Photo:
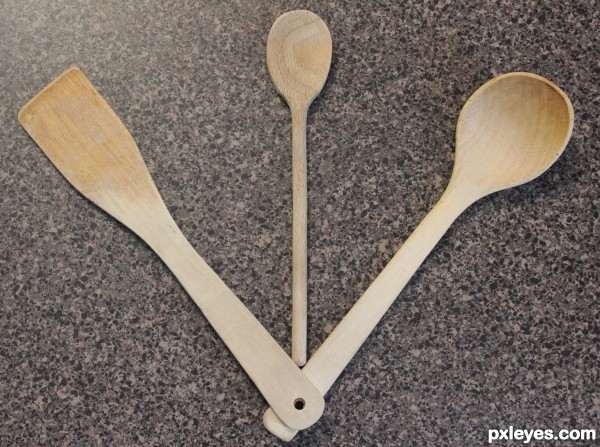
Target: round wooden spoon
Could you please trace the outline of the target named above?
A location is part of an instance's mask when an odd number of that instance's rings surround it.
[[[306,363],[307,313],[307,173],[306,150],[306,120],[309,106],[322,89],[329,71],[332,54],[332,43],[329,31],[325,23],[314,13],[304,10],[296,10],[284,14],[277,18],[270,31],[267,44],[267,63],[270,74],[277,90],[285,100],[290,108],[292,117],[293,224],[292,313],[292,358],[300,367]]]
[[[525,183],[539,176],[551,166],[562,153],[571,136],[574,116],[572,106],[567,96],[555,85],[542,77],[528,73],[510,73],[492,79],[477,90],[465,104],[458,119],[456,138],[456,154],[452,177],[442,197],[371,285],[306,364],[302,371],[323,395],[327,392],[416,271],[452,223],[468,206],[488,194]],[[290,440],[297,432],[279,421],[275,413],[269,408],[263,419],[267,429],[282,439]]]

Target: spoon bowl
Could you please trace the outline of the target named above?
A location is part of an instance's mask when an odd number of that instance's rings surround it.
[[[284,14],[277,18],[270,31],[267,43],[267,63],[269,71],[278,92],[286,101],[290,107],[297,104],[308,106],[320,92],[324,85],[330,68],[332,53],[332,39],[327,26],[319,16],[307,10],[296,10]]]
[[[479,88],[464,105],[459,117],[456,134],[456,158],[451,184],[458,182],[468,187],[480,197],[504,189],[525,183],[539,176],[551,166],[562,153],[572,133],[574,115],[570,100],[556,85],[546,79],[531,73],[515,72],[496,77]]]

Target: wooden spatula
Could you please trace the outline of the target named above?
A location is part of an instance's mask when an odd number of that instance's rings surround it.
[[[318,420],[324,409],[323,397],[252,314],[195,251],[174,222],[152,180],[135,142],[121,121],[79,69],[71,68],[61,75],[24,106],[19,115],[19,121],[52,162],[70,183],[87,198],[133,231],[153,249],[174,274],[234,355],[282,421],[296,429],[306,428]]]

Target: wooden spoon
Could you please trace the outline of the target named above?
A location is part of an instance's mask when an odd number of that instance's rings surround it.
[[[314,13],[304,10],[296,10],[284,14],[277,18],[270,31],[267,44],[267,65],[276,88],[286,101],[291,110],[292,120],[293,221],[292,274],[292,358],[300,367],[306,363],[307,330],[307,173],[306,150],[306,121],[309,106],[322,89],[329,71],[332,54],[332,43],[329,31],[325,23]]]
[[[324,409],[323,397],[263,327],[218,276],[195,251],[176,225],[158,193],[134,140],[117,116],[79,69],[73,68],[64,73],[33,98],[19,113],[19,121],[56,167],[79,192],[133,231],[151,247],[175,275],[272,407],[286,424],[297,429],[306,428],[318,420]]]
[[[308,362],[303,371],[316,387],[325,395],[421,264],[456,218],[471,204],[488,194],[528,182],[546,171],[560,156],[571,136],[573,124],[573,109],[568,97],[555,85],[542,77],[528,73],[510,73],[492,79],[477,90],[466,103],[458,119],[456,135],[456,155],[452,177],[442,197],[380,274]],[[285,426],[272,411],[268,409],[263,420],[268,430],[282,439],[289,440],[298,432]]]

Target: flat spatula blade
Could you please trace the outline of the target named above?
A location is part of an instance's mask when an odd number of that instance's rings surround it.
[[[131,206],[141,206],[164,207],[162,200],[153,182],[136,144],[126,127],[82,72],[77,68],[70,68],[27,103],[19,113],[19,121],[52,162],[71,184],[87,198],[126,225],[130,226]]]

